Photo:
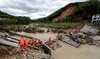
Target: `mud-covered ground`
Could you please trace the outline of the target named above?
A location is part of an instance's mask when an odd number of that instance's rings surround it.
[[[6,46],[1,45],[3,46],[0,46],[0,59],[52,59],[50,55],[49,54],[45,54],[42,50],[38,49],[40,50],[34,49],[29,49],[31,48],[28,49],[24,52],[20,51],[20,49],[19,48],[15,48]]]

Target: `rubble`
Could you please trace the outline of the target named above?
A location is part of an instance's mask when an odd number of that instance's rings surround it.
[[[5,36],[6,34],[2,32],[0,32],[0,38]]]
[[[1,52],[0,53],[0,55],[11,54],[12,54],[11,50],[13,49],[7,46],[0,46],[0,51],[3,51]]]
[[[61,40],[75,47],[79,47],[80,44],[74,41],[74,38],[63,35],[62,36]]]
[[[0,46],[0,51],[3,51],[1,52],[0,53],[0,59],[54,59],[52,58],[51,57],[49,54],[45,54],[42,50],[28,49],[27,51],[23,52],[21,52],[19,48],[15,48],[4,46]]]
[[[92,34],[95,35],[99,33],[99,30],[91,26],[85,25],[80,31],[88,34]]]
[[[61,46],[58,41],[58,40],[55,39],[54,42],[53,40],[51,44],[48,44],[48,45],[52,50],[56,50],[56,49],[61,47]]]
[[[10,25],[12,26],[0,26],[0,30],[5,31],[13,31],[18,32],[19,30],[19,32],[23,31],[29,33],[34,33],[38,32],[39,33],[43,33],[45,31],[41,29],[40,29],[35,26],[25,25],[18,25],[20,26],[14,25]]]
[[[85,33],[80,31],[71,30],[69,31],[68,31],[64,34],[59,36],[58,39],[59,39],[75,47],[79,47],[81,45],[79,44],[84,44],[95,45],[99,47],[100,45],[100,43],[96,41],[100,40],[100,36],[94,36],[90,34]],[[93,32],[94,34],[94,31]],[[92,33],[92,32],[91,31],[91,33]],[[95,35],[96,35],[96,34],[95,33]]]
[[[5,46],[0,46],[0,51],[3,51],[1,52],[0,53],[0,59],[53,59],[50,54],[48,54],[43,51],[47,51],[49,53],[49,51],[54,50],[55,50],[60,47],[62,46],[56,41],[59,39],[64,42],[73,46],[77,48],[81,45],[84,44],[94,45],[98,47],[100,47],[100,43],[98,41],[100,40],[100,36],[95,34],[98,34],[99,30],[90,26],[86,25],[79,31],[71,29],[70,31],[70,29],[65,31],[62,29],[58,30],[53,28],[54,29],[48,29],[47,32],[60,33],[62,34],[58,36],[57,39],[53,40],[52,43],[48,44],[49,43],[46,43],[48,47],[47,48],[49,49],[40,49],[41,48],[39,45],[39,49],[32,48],[31,48],[24,52],[21,52],[19,48],[9,47]],[[33,28],[27,27],[28,28],[24,28],[23,31],[28,32],[36,33],[37,32],[42,33],[45,31],[37,28]],[[10,41],[11,41],[11,39],[11,38],[16,40],[12,40],[14,43],[14,41],[18,43],[18,39],[12,37],[11,37],[7,38],[5,41],[9,40]],[[0,42],[1,43],[3,42],[4,44],[8,45],[6,44],[9,44],[9,42],[5,42],[5,43],[4,42],[4,39],[2,42],[1,38],[0,38],[1,41]],[[4,33],[3,35],[0,31],[0,36],[1,37],[3,36],[5,37],[5,35]],[[18,44],[13,44],[13,45],[18,47]],[[8,46],[11,46],[12,45],[12,42],[10,42],[10,43],[11,45]],[[5,56],[6,57],[1,57],[1,56]],[[44,42],[43,45],[45,44]],[[17,30],[19,30],[18,28]]]
[[[100,41],[100,36],[91,36],[92,39],[98,41]]]

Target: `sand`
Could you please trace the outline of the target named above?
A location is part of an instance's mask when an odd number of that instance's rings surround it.
[[[100,59],[100,47],[98,47],[90,45],[82,45],[78,48],[76,48],[72,46],[67,44],[60,41],[59,42],[62,47],[57,49],[58,50],[52,51],[52,54],[53,58],[58,59]]]

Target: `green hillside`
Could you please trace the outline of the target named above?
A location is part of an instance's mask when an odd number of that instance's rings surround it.
[[[4,12],[0,11],[0,25],[13,25],[11,24],[16,25],[20,24],[18,25],[23,24],[29,24],[31,21],[32,20],[28,17],[15,16],[9,14]]]
[[[71,7],[70,6],[70,5],[74,5],[77,6],[77,11],[66,17],[64,18],[68,21],[66,22],[71,21],[80,21],[81,20],[81,21],[85,20],[89,20],[89,22],[93,14],[100,14],[100,1],[98,0],[88,0],[90,1],[82,2],[71,3],[58,10],[50,15],[44,18],[40,18],[35,21],[38,22],[46,22],[51,21],[55,18],[59,17],[64,10]],[[80,17],[81,19],[79,20],[75,20]]]

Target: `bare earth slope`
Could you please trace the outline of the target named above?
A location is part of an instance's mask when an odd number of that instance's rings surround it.
[[[65,17],[70,15],[76,11],[77,9],[77,7],[76,6],[72,6],[64,10],[58,18],[61,20],[65,18]]]

